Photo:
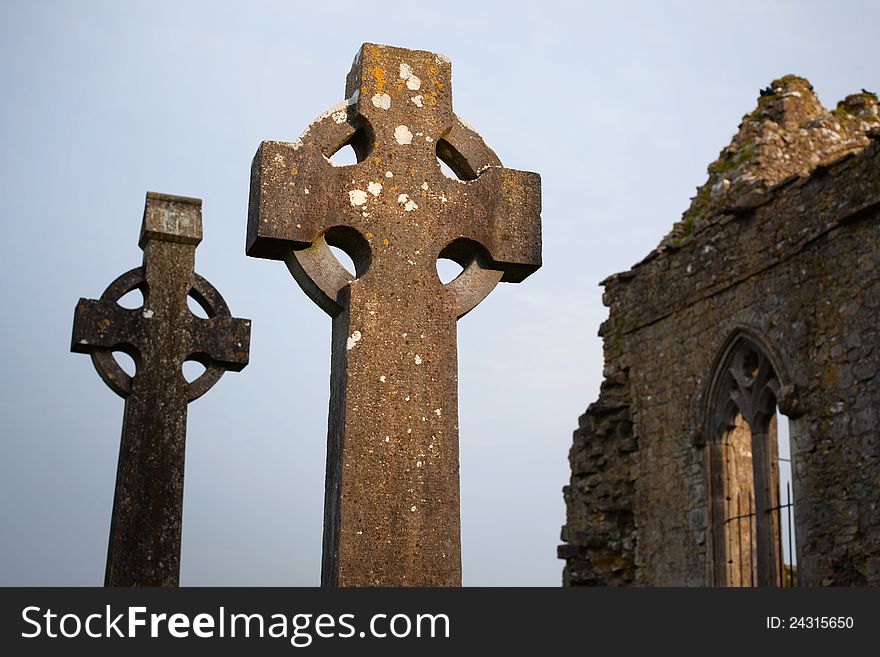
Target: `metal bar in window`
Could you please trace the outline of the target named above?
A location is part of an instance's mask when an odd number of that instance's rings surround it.
[[[790,586],[794,587],[794,565],[795,561],[794,556],[795,552],[792,534],[792,505],[791,498],[790,483],[787,483],[787,495],[788,523],[789,549],[789,559],[790,563],[789,570],[789,578]]]
[[[771,513],[775,513],[776,519],[776,544],[777,548],[779,572],[778,580],[778,584],[781,588],[785,586],[785,580],[784,557],[783,553],[784,549],[782,535],[782,518],[781,508],[777,506],[775,509],[771,509]]]
[[[754,556],[755,557],[753,546],[753,518],[754,514],[753,509],[753,494],[750,490],[748,499],[749,505],[749,564],[750,586],[754,588],[755,584],[754,578],[755,572]]]

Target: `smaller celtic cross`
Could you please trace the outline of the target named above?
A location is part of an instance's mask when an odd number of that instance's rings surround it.
[[[99,300],[80,299],[75,312],[71,351],[90,354],[96,370],[107,385],[126,400],[104,586],[177,586],[179,573],[187,404],[207,392],[226,370],[240,371],[249,362],[250,320],[233,318],[223,298],[211,284],[194,272],[195,251],[202,238],[201,200],[148,192],[139,243],[144,252],[143,266],[125,273],[110,284]],[[145,297],[142,307],[127,310],[116,302],[135,288]],[[113,357],[114,350],[129,354],[136,363],[136,375],[128,376]],[[185,361],[197,361],[207,368],[191,383],[185,379],[182,368]],[[188,307],[187,296],[192,297],[207,314],[207,319],[195,316]]]

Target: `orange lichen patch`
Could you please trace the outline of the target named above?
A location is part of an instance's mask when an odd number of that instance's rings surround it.
[[[388,246],[389,244],[389,240],[386,238],[384,238],[383,241],[383,245]]]
[[[291,170],[291,174],[295,175],[298,174],[298,168],[296,167],[292,167]]]
[[[411,175],[415,173],[415,169],[414,167],[410,167],[409,170],[409,174]]]
[[[377,66],[378,67],[373,67],[370,71],[374,78],[376,82],[375,83],[376,89],[378,93],[382,93],[385,83],[385,71]]]
[[[438,68],[435,66],[431,66],[429,69],[429,79],[431,83],[435,86],[439,88],[443,88],[445,86],[443,82],[442,83],[438,74]]]
[[[374,235],[370,232],[368,230],[365,234],[365,236],[367,239],[371,239],[373,236]]]
[[[373,160],[374,164],[378,165],[381,164],[381,157],[377,156],[375,156],[371,159]]]

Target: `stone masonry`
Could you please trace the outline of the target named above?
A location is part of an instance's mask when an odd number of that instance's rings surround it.
[[[720,441],[714,406],[727,352],[740,340],[757,345],[775,372],[760,402],[771,415],[777,405],[790,422],[798,577],[801,585],[880,585],[880,377],[876,376],[880,362],[880,120],[876,95],[866,92],[850,95],[832,111],[823,109],[807,80],[787,75],[762,92],[755,111],[745,116],[736,136],[709,168],[709,177],[670,234],[642,262],[603,281],[610,318],[602,324],[605,366],[599,399],[581,416],[570,453],[571,481],[563,490],[568,512],[558,556],[565,560],[564,585],[719,585],[713,511],[713,450]]]

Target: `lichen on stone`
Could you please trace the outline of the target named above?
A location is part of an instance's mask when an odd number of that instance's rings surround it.
[[[833,111],[824,109],[807,79],[792,75],[787,75],[774,81],[760,92],[756,108],[744,116],[737,132],[730,143],[708,167],[709,178],[698,190],[690,206],[657,248],[662,251],[717,220],[729,208],[750,195],[761,195],[780,182],[792,176],[806,176],[817,167],[864,148],[870,140],[866,132],[880,125],[880,110],[876,94],[863,90],[840,101]]]

